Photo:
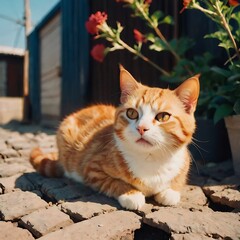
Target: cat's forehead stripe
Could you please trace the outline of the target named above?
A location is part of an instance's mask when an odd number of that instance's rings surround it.
[[[150,102],[149,102],[152,108],[156,107],[155,104],[155,103],[158,104],[157,101],[162,97],[164,90],[163,89],[159,89],[158,92],[159,93],[156,93],[151,96],[150,97]]]
[[[164,92],[164,89],[156,88],[147,88],[149,89],[144,89],[139,96],[135,104],[136,108],[140,108],[138,107],[142,104],[149,104],[153,107],[156,102],[161,98]]]
[[[141,95],[141,97],[139,97],[138,101],[137,99],[135,106],[136,104],[136,108],[140,108],[139,107],[141,103],[145,103],[145,96],[148,90],[146,88]]]

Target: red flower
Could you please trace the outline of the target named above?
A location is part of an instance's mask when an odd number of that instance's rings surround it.
[[[98,44],[94,46],[91,51],[91,55],[96,61],[103,62],[105,55],[105,46],[102,44]]]
[[[238,0],[229,0],[228,3],[229,1],[229,5],[234,6],[236,6],[240,4]]]
[[[139,43],[146,42],[146,38],[145,37],[141,32],[136,29],[133,30],[134,34],[134,37],[137,43],[138,42]]]
[[[107,19],[107,14],[103,12],[98,11],[98,12],[94,13],[96,14],[91,14],[91,15],[88,20],[85,24],[87,30],[90,34],[95,35],[93,34],[98,34],[98,27],[104,23]]]
[[[145,0],[145,4],[146,4],[150,5],[152,2],[152,0]]]
[[[180,12],[181,13],[187,8],[192,1],[193,0],[183,0],[183,7]]]

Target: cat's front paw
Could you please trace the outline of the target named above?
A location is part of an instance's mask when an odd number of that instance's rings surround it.
[[[159,193],[154,197],[157,202],[163,205],[168,206],[173,206],[178,204],[180,200],[181,197],[180,192],[174,190],[169,188],[170,189],[167,189]]]
[[[118,200],[121,206],[127,209],[132,210],[136,210],[141,208],[145,203],[145,197],[141,192],[137,192],[137,191],[133,193],[129,193],[123,194],[118,197]]]

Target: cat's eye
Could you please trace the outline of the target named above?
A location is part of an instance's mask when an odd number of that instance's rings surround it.
[[[158,113],[156,116],[156,120],[158,120],[160,122],[164,122],[168,121],[171,115],[169,113],[165,112],[160,112],[162,113]]]
[[[135,109],[131,108],[127,109],[127,110],[126,114],[129,119],[134,120],[138,118],[138,113]]]

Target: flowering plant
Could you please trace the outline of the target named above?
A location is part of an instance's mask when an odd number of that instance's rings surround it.
[[[210,69],[209,65],[211,58],[208,53],[201,56],[194,57],[193,59],[187,59],[184,54],[193,46],[193,42],[189,38],[171,39],[166,39],[160,28],[162,24],[174,24],[172,16],[165,15],[162,11],[149,12],[152,0],[116,0],[132,10],[133,16],[142,19],[147,25],[149,32],[143,33],[137,29],[133,29],[133,35],[135,39],[135,44],[131,46],[121,38],[121,34],[124,28],[118,21],[115,29],[107,24],[107,14],[103,12],[98,12],[91,15],[86,23],[86,28],[88,32],[94,36],[94,39],[103,39],[111,44],[107,47],[103,44],[98,44],[94,46],[91,52],[92,57],[97,61],[102,62],[108,53],[118,50],[126,50],[132,53],[134,56],[142,59],[161,72],[162,76],[161,78],[170,81],[182,80],[196,73],[202,73],[203,78],[209,71],[217,79],[214,83],[219,80],[224,86],[218,84],[217,88],[205,89],[202,93],[200,100],[204,109],[207,105],[213,113],[216,122],[224,116],[234,113],[240,113],[240,82],[239,78],[240,74],[240,55],[239,51],[240,35],[240,12],[234,11],[238,6],[238,0],[183,0],[183,7],[182,12],[186,9],[195,9],[201,11],[209,18],[217,23],[218,31],[204,36],[207,38],[216,38],[220,41],[219,46],[226,50],[228,58],[226,64],[223,68],[215,67]],[[167,71],[154,62],[145,55],[142,50],[143,45],[146,45],[148,49],[158,52],[168,51],[173,57],[175,64],[171,72]]]
[[[205,101],[205,105],[214,112],[214,121],[217,122],[226,116],[234,114],[240,114],[240,42],[240,11],[236,11],[240,4],[238,0],[200,0],[184,0],[184,9],[195,9],[200,11],[217,24],[217,30],[216,32],[205,35],[205,38],[216,38],[219,42],[218,46],[225,49],[228,58],[223,67],[212,67],[211,71],[215,72],[215,77],[218,78],[219,83],[215,88],[206,90],[202,93],[202,97],[200,101]]]
[[[193,74],[194,70],[189,68],[188,63],[181,61],[185,53],[193,44],[191,40],[187,38],[167,40],[159,28],[160,25],[165,24],[173,25],[173,21],[172,17],[166,15],[159,10],[152,13],[150,13],[149,9],[152,2],[151,0],[117,0],[115,1],[125,3],[125,6],[131,9],[134,17],[138,17],[144,20],[150,31],[144,34],[137,29],[133,29],[133,35],[135,39],[135,43],[132,47],[121,38],[121,34],[124,29],[122,25],[117,21],[116,28],[109,26],[107,22],[107,14],[103,12],[97,12],[91,15],[86,23],[87,31],[94,36],[94,39],[98,39],[102,38],[106,40],[110,43],[110,47],[106,47],[102,44],[98,44],[94,46],[91,52],[92,57],[96,60],[102,62],[107,54],[116,50],[127,50],[137,57],[142,59],[147,62],[160,72],[164,76],[169,78],[172,74],[162,68],[142,53],[142,49],[143,43],[147,45],[149,49],[157,52],[168,51],[174,58],[177,66],[181,69],[183,77]]]

